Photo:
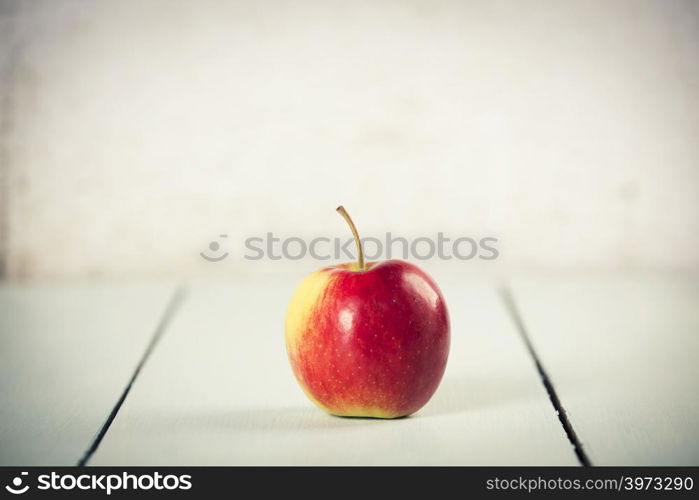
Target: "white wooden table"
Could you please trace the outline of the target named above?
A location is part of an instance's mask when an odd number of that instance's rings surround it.
[[[0,465],[43,465],[357,464],[573,465],[590,462],[594,465],[699,465],[699,281],[689,277],[617,278],[598,279],[515,279],[503,289],[490,283],[439,280],[452,316],[452,348],[445,379],[429,405],[412,417],[393,421],[336,418],[322,413],[306,399],[293,378],[284,352],[283,317],[296,280],[193,286],[181,289],[165,286],[0,286]]]

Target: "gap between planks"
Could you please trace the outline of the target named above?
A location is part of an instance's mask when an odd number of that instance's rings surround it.
[[[160,339],[171,322],[177,311],[180,307],[185,297],[185,289],[181,285],[173,293],[153,334],[151,339],[124,390],[91,444],[77,463],[78,466],[86,466],[90,459],[97,450],[100,444],[106,435],[110,427],[120,410],[139,374]]]
[[[578,460],[582,466],[588,467],[593,465],[585,452],[581,443],[573,427],[549,377],[529,337],[521,315],[517,307],[513,296],[508,286],[504,285],[500,287],[500,294],[507,310],[516,328],[519,332],[531,356],[552,404],[565,433],[573,447],[575,453]]]

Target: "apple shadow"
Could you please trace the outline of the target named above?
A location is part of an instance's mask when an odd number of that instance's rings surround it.
[[[340,430],[351,428],[396,424],[418,418],[426,418],[443,415],[463,413],[488,408],[512,406],[515,410],[518,403],[540,397],[546,397],[543,387],[528,378],[493,374],[491,376],[475,375],[452,377],[446,376],[427,405],[413,415],[392,419],[386,419],[367,417],[352,417],[331,415],[317,408],[310,403],[306,406],[297,406],[234,408],[196,412],[158,415],[158,420],[166,428],[224,429],[228,431],[247,432],[307,432]]]
[[[340,419],[354,420],[381,421],[385,422],[389,421],[398,421],[410,418],[411,415],[406,415],[395,417],[388,418],[365,416],[353,416],[339,415],[331,414],[332,417]]]
[[[159,421],[166,425],[170,424],[181,428],[184,427],[225,429],[229,431],[248,432],[308,432],[348,428],[354,428],[380,422],[388,422],[392,420],[370,418],[342,417],[329,414],[309,404],[309,407],[263,407],[232,409],[219,412],[178,414],[177,417],[161,415]]]
[[[423,417],[467,412],[479,409],[509,406],[541,396],[538,391],[544,388],[523,377],[515,377],[498,375],[490,376],[475,376],[451,378],[445,378],[433,397],[423,409],[416,414]]]

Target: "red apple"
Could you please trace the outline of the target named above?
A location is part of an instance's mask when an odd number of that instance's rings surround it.
[[[433,280],[415,265],[399,260],[365,263],[357,230],[342,206],[337,209],[349,223],[357,244],[358,262],[326,267],[311,274],[299,286],[290,302],[285,325],[286,346],[293,372],[305,393],[317,406],[334,415],[363,417],[394,418],[412,414],[426,404],[438,387],[446,367],[450,340],[449,318],[444,298]]]

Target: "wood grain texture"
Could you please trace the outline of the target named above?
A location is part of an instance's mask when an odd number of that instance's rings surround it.
[[[170,287],[98,286],[36,286],[26,287],[6,286],[0,289],[0,465],[75,465],[88,448],[123,391],[149,342],[172,292]]]
[[[520,279],[513,283],[513,293],[530,338],[592,463],[598,465],[699,465],[699,401],[697,397],[699,373],[699,281],[693,278],[644,278],[544,280]]]
[[[444,380],[430,403],[413,417],[397,420],[348,419],[328,416],[310,403],[296,384],[287,361],[283,338],[283,321],[285,309],[296,283],[282,282],[199,287],[192,290],[141,373],[90,465],[174,464],[577,464],[574,453],[557,419],[521,339],[513,327],[493,287],[441,283],[452,316],[452,351]]]

